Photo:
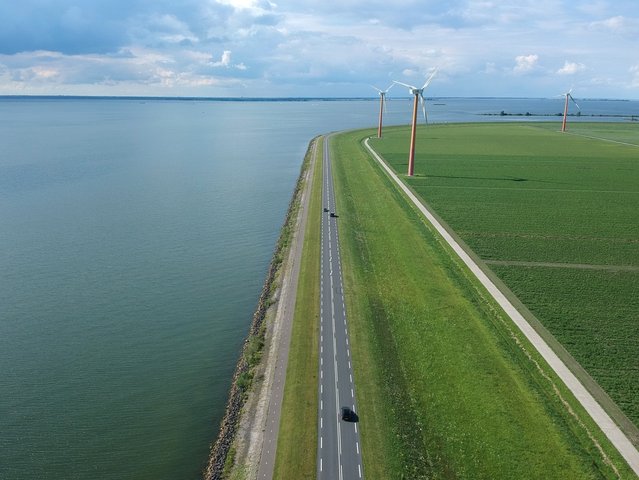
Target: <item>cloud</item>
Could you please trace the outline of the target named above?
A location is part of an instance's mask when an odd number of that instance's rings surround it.
[[[325,3],[314,0],[107,0],[15,0],[0,3],[0,94],[26,90],[65,92],[91,91],[113,94],[135,91],[173,95],[314,95],[342,96],[361,95],[362,84],[385,84],[394,78],[419,85],[435,65],[441,69],[432,86],[432,95],[460,94],[545,96],[564,87],[566,76],[579,74],[580,85],[588,86],[593,96],[615,96],[636,90],[636,72],[627,70],[636,63],[636,40],[639,30],[635,0],[582,0],[576,3],[565,0],[452,0],[444,3],[439,0],[343,0]],[[597,81],[605,76],[606,84]]]
[[[520,55],[515,58],[515,65],[513,68],[513,73],[520,75],[525,74],[534,70],[537,66],[539,58],[538,54],[531,54],[527,55]]]
[[[556,71],[557,75],[573,75],[579,72],[586,70],[586,66],[581,63],[570,62],[566,61],[563,67]]]
[[[242,63],[236,64],[232,64],[231,59],[231,50],[224,50],[220,59],[221,60],[210,62],[210,65],[215,68],[234,68],[240,70],[247,70],[247,67]]]
[[[591,29],[606,31],[617,34],[624,35],[635,35],[639,34],[639,19],[635,18],[629,18],[624,16],[618,15],[598,21],[591,22],[590,25]]]
[[[186,39],[190,41],[206,41],[210,30],[216,26],[226,25],[234,11],[232,7],[212,1],[184,0],[173,2],[169,0],[158,0],[151,2],[144,0],[95,0],[88,2],[73,0],[44,1],[40,0],[21,0],[13,2],[0,2],[0,53],[13,54],[26,51],[41,50],[57,51],[68,54],[111,53],[133,43],[143,43],[146,47],[154,44],[175,43]]]
[[[227,67],[227,69],[230,65],[231,59],[231,51],[227,50],[225,50],[222,55],[220,60],[215,62],[210,63],[214,67]]]

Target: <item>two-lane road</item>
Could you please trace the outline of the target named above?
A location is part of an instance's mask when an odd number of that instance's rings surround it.
[[[337,225],[338,217],[331,216],[331,213],[339,214],[335,209],[333,183],[329,149],[329,136],[324,138],[323,187],[323,206],[329,211],[322,214],[321,235],[320,353],[317,470],[317,479],[346,480],[363,478],[361,451],[357,421],[343,421],[339,415],[341,406],[347,406],[357,413],[346,313],[344,301]]]

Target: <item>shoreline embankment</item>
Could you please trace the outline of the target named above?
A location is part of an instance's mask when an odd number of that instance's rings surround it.
[[[253,385],[254,374],[262,359],[262,352],[265,342],[267,313],[275,301],[277,289],[280,283],[279,274],[288,251],[294,231],[301,198],[303,194],[306,173],[309,167],[311,146],[315,142],[312,140],[305,155],[292,195],[267,273],[265,281],[245,340],[234,372],[225,411],[216,441],[211,446],[208,463],[203,473],[204,480],[216,480],[224,478],[234,462],[233,443],[236,437],[247,399]]]

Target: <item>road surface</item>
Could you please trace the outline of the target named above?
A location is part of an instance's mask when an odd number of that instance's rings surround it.
[[[329,480],[346,480],[363,478],[359,432],[357,420],[349,422],[342,420],[339,413],[341,407],[346,406],[359,413],[356,406],[348,330],[343,292],[340,256],[338,241],[338,217],[332,217],[331,213],[339,214],[335,209],[333,183],[329,149],[329,135],[324,140],[323,191],[323,206],[329,212],[322,212],[321,234],[320,332],[319,398],[318,421],[317,478]]]

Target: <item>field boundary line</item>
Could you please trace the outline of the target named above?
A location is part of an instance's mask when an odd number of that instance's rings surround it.
[[[556,263],[550,262],[538,262],[506,260],[483,259],[482,261],[488,265],[509,266],[536,267],[560,268],[593,270],[598,270],[616,272],[622,271],[639,272],[639,266],[627,265],[613,265],[591,264]]]
[[[614,194],[639,194],[639,191],[625,190],[598,190],[576,189],[543,188],[526,188],[510,187],[470,186],[448,185],[433,185],[429,185],[429,188],[463,189],[466,190],[470,189],[475,190],[503,190],[523,192],[558,192],[581,193],[591,193]]]
[[[565,132],[560,132],[563,133],[567,133],[574,136],[577,136],[590,139],[594,139],[617,144],[636,147],[639,147],[639,144],[634,144],[632,143],[615,140],[599,137],[587,135],[576,133],[567,131]]]
[[[491,295],[567,387],[626,461],[635,474],[639,475],[639,452],[628,437],[619,427],[597,401],[590,392],[521,313],[478,264],[433,214],[398,176],[382,158],[369,144],[368,136],[364,141],[364,145],[389,176],[432,225]]]

